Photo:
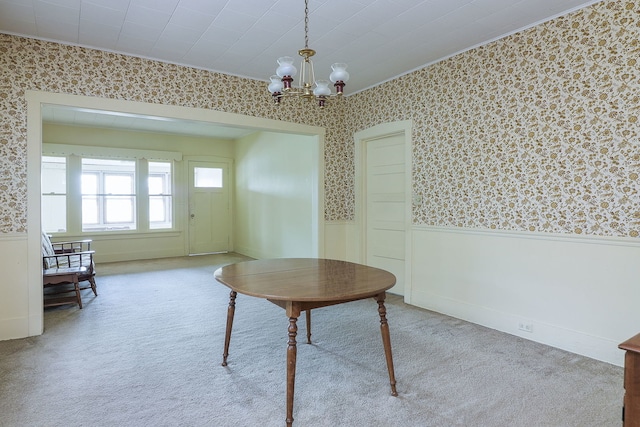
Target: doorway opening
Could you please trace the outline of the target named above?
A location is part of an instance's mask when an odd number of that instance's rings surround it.
[[[314,141],[311,149],[315,164],[310,173],[315,186],[310,197],[313,213],[310,219],[309,236],[315,256],[323,256],[324,246],[324,128],[204,109],[129,101],[34,91],[26,91],[27,107],[27,199],[28,203],[27,222],[28,233],[27,240],[28,259],[29,317],[33,325],[30,329],[30,335],[36,335],[42,332],[43,319],[41,259],[40,242],[42,191],[41,183],[43,107],[50,106],[79,111],[100,111],[116,116],[154,120],[158,123],[188,123],[200,126],[215,126],[231,129],[255,132],[280,133],[291,135],[301,135]],[[188,216],[187,207],[182,205],[184,216]]]

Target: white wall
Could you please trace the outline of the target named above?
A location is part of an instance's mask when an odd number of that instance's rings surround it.
[[[235,216],[235,251],[255,258],[300,257],[314,257],[319,255],[319,243],[316,235],[320,216],[318,201],[319,189],[318,174],[319,162],[318,137],[267,132],[263,132],[238,140],[235,146],[236,171]]]
[[[324,227],[325,229],[325,242],[324,249],[326,258],[356,262],[359,260],[350,257],[350,253],[352,257],[355,253],[354,249],[349,249],[346,242],[353,241],[352,238],[347,237],[348,230],[353,230],[352,222],[344,221],[336,221],[334,222],[326,222]]]

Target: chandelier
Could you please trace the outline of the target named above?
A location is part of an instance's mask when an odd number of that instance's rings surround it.
[[[313,99],[317,100],[319,107],[324,108],[326,101],[331,97],[342,96],[345,84],[349,78],[349,74],[346,70],[347,65],[343,63],[335,63],[331,66],[332,70],[329,78],[334,85],[336,93],[332,93],[327,80],[315,80],[312,58],[316,52],[308,47],[308,16],[309,12],[308,5],[308,0],[305,0],[305,47],[297,52],[302,58],[298,88],[291,85],[298,71],[293,64],[294,58],[287,56],[281,57],[277,60],[278,66],[275,75],[271,76],[268,88],[276,105],[279,105],[282,98],[295,97],[309,101]]]

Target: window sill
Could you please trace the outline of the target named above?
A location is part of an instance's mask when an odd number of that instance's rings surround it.
[[[150,230],[146,231],[128,230],[106,231],[84,232],[78,234],[64,233],[50,233],[53,239],[69,239],[78,238],[82,239],[91,238],[95,240],[137,239],[161,238],[174,237],[178,237],[182,235],[182,231],[172,229],[170,230]]]

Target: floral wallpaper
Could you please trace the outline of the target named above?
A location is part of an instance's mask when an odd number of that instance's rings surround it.
[[[464,53],[347,98],[323,111],[305,105],[297,109],[276,108],[271,104],[265,83],[117,54],[0,34],[0,229],[1,233],[26,232],[26,103],[24,95],[27,89],[204,108],[326,127],[325,218],[328,222],[354,220],[354,132],[385,122],[413,119],[412,191],[422,196],[422,202],[413,208],[413,224],[439,226],[640,238],[640,130],[638,120],[640,112],[640,1],[608,0]]]
[[[307,124],[326,128],[325,151],[327,170],[325,186],[329,189],[341,188],[348,179],[344,174],[347,169],[340,166],[344,160],[344,140],[331,130],[332,115],[339,114],[345,99],[336,102],[321,112],[313,105],[300,101],[299,108],[275,107],[266,88],[266,83],[217,73],[101,51],[0,34],[0,167],[0,233],[20,233],[26,231],[26,90],[34,90],[210,109],[246,115]],[[326,196],[326,218],[343,218],[349,216],[349,208],[345,204],[340,191],[328,190]],[[292,103],[298,100],[285,100]]]
[[[413,207],[413,223],[423,225],[587,235],[638,237],[640,232],[640,30],[640,1],[617,1],[603,2],[456,56],[349,98],[348,109],[356,119],[348,134],[380,123],[408,119],[413,119],[413,147],[412,186],[414,194],[422,195],[422,203]],[[397,93],[407,94],[398,100]]]

